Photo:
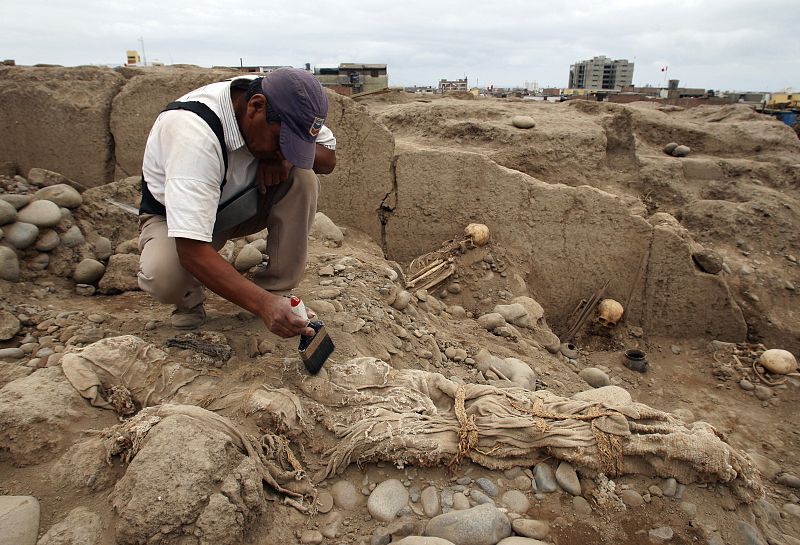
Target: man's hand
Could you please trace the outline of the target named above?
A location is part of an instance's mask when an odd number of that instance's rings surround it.
[[[292,313],[291,306],[289,298],[274,295],[267,292],[265,297],[261,306],[261,311],[258,313],[269,330],[279,336],[284,338],[288,338],[300,335],[313,336],[316,332],[311,328],[307,326],[307,322],[302,318]]]
[[[284,159],[278,154],[274,160],[261,160],[259,163],[257,177],[260,193],[265,194],[268,187],[287,181],[289,172],[293,165]]]
[[[277,335],[286,338],[298,335],[314,335],[314,330],[306,326],[306,321],[292,313],[289,299],[266,292],[242,276],[214,250],[210,243],[177,237],[175,239],[176,249],[182,266],[200,282],[222,297],[248,311],[259,316],[268,328]]]

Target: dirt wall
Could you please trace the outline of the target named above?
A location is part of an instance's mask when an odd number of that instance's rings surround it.
[[[485,223],[491,231],[493,244],[504,250],[508,259],[526,270],[525,279],[532,296],[548,310],[548,317],[554,323],[563,322],[580,299],[586,298],[610,279],[607,295],[624,302],[633,294],[628,314],[650,333],[690,337],[705,333],[719,339],[744,340],[746,328],[741,311],[731,297],[727,286],[720,278],[698,272],[692,263],[689,242],[669,227],[653,227],[640,214],[641,206],[587,186],[575,187],[545,183],[519,172],[504,168],[478,154],[449,151],[423,151],[401,152],[396,161],[396,206],[386,222],[386,245],[390,258],[405,261],[438,248],[439,244],[457,235],[470,222]],[[648,256],[643,277],[632,291],[644,256]]]
[[[336,222],[359,228],[377,240],[381,237],[380,209],[385,197],[393,191],[391,167],[394,151],[394,139],[389,130],[372,119],[366,109],[350,99],[328,91],[329,111],[326,123],[333,131],[337,139],[337,166],[332,174],[321,177],[321,189],[319,209]]]
[[[113,179],[114,145],[108,122],[113,98],[125,83],[124,78],[110,69],[97,67],[64,68],[60,67],[2,67],[0,73],[0,160],[16,162],[22,174],[26,174],[31,167],[39,167],[58,172],[88,187],[100,185]]]
[[[132,77],[113,99],[110,120],[110,128],[115,144],[115,179],[141,174],[143,154],[148,134],[155,119],[166,105],[186,93],[201,86],[235,76],[238,72],[227,70],[214,70],[185,67],[181,68],[164,67],[133,72]]]

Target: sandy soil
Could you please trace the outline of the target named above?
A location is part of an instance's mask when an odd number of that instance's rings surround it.
[[[351,509],[339,504],[315,514],[303,514],[267,489],[265,508],[239,509],[239,518],[215,538],[213,525],[201,523],[196,511],[150,506],[132,514],[118,504],[124,493],[138,490],[119,458],[70,464],[69,451],[120,421],[112,411],[90,407],[85,400],[42,391],[14,398],[9,387],[45,372],[57,372],[60,352],[105,337],[133,334],[165,350],[174,361],[197,362],[195,351],[164,347],[177,332],[169,326],[169,309],[137,291],[88,297],[77,294],[69,273],[35,272],[25,264],[35,257],[30,251],[23,255],[23,282],[0,281],[1,309],[21,318],[20,330],[0,348],[18,347],[25,336],[36,337],[32,355],[0,361],[0,417],[24,419],[13,410],[35,412],[33,421],[0,432],[0,495],[34,495],[41,504],[40,538],[79,506],[99,515],[99,527],[88,525],[86,543],[248,543],[388,543],[419,531],[398,529],[371,516],[365,501],[377,484],[398,478],[413,494],[402,520],[411,525],[430,520],[413,496],[431,485],[441,491],[480,490],[475,481],[486,476],[503,491],[523,488],[530,509],[512,516],[549,522],[545,542],[561,545],[582,543],[635,544],[661,541],[647,533],[666,526],[672,531],[668,543],[800,544],[800,493],[777,475],[800,475],[799,436],[794,407],[800,398],[800,379],[792,377],[776,387],[763,384],[746,362],[761,350],[756,343],[798,351],[800,324],[797,314],[800,144],[785,138],[787,132],[740,107],[681,109],[575,103],[557,105],[495,100],[423,99],[395,94],[363,100],[373,116],[392,130],[398,149],[467,149],[552,184],[591,185],[612,193],[639,198],[651,212],[669,212],[679,219],[696,240],[720,253],[727,266],[726,279],[744,311],[751,344],[729,345],[706,338],[666,338],[622,322],[612,330],[590,322],[573,340],[580,354],[572,359],[545,350],[542,332],[564,333],[568,324],[543,322],[516,337],[498,335],[481,327],[475,319],[518,295],[512,279],[526,264],[504,262],[504,248],[491,244],[456,257],[456,276],[397,311],[380,288],[402,288],[378,242],[347,226],[341,246],[322,238],[311,243],[307,275],[296,291],[325,319],[337,348],[329,364],[340,364],[359,356],[379,357],[396,369],[431,370],[465,383],[488,383],[472,359],[483,347],[496,356],[520,358],[536,373],[537,387],[567,397],[592,387],[577,374],[585,368],[597,368],[638,402],[673,413],[685,423],[708,421],[735,450],[752,453],[763,478],[764,498],[750,504],[742,502],[723,482],[687,482],[674,497],[662,494],[670,485],[655,476],[625,475],[614,479],[618,492],[629,488],[646,497],[639,508],[603,498],[604,480],[581,474],[582,494],[592,509],[586,513],[566,490],[546,494],[530,489],[530,467],[504,472],[464,461],[453,474],[443,467],[401,466],[377,460],[351,464],[344,473],[319,483],[319,490],[329,492],[342,480],[353,484],[360,502]],[[328,414],[304,396],[305,373],[296,352],[296,340],[280,340],[232,304],[212,295],[207,302],[209,320],[202,330],[222,333],[235,354],[184,389],[180,401],[207,399],[238,388],[285,388],[298,396],[314,415],[304,428],[284,432],[301,463],[309,470],[321,467],[338,439],[323,426]],[[201,471],[163,482],[165,502],[173,493],[199,497],[202,511],[233,475],[241,478],[240,453],[228,443],[218,453],[224,460],[206,485],[190,483]],[[125,212],[91,199],[74,216],[88,233],[90,219],[104,218],[94,231],[111,238],[117,253],[137,251],[128,242],[135,227]],[[264,433],[264,423],[245,410],[220,411],[248,433]],[[647,353],[651,368],[642,375],[623,366],[623,350],[636,347]],[[669,140],[692,146],[691,156],[682,162],[660,151]],[[164,447],[178,468],[183,460],[203,465],[184,450],[179,438]],[[525,134],[509,124],[512,115],[533,116],[537,126]],[[148,522],[169,515],[179,523],[150,534]],[[36,349],[60,346],[54,355],[31,362]],[[465,349],[467,362],[446,357],[445,348]],[[35,407],[36,400],[52,404],[52,414]],[[46,535],[41,545],[69,542]],[[550,454],[542,450],[539,461],[555,463]]]

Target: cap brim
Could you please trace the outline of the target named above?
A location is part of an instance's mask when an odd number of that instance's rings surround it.
[[[295,135],[286,124],[283,124],[280,132],[280,146],[281,152],[286,160],[296,167],[309,170],[313,169],[316,147],[316,141],[308,141]]]

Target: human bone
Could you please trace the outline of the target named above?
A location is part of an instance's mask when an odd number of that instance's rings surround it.
[[[476,246],[483,246],[489,241],[489,229],[485,224],[472,223],[465,228],[465,235],[469,237]]]
[[[759,358],[758,363],[770,372],[778,374],[787,374],[793,372],[797,369],[797,362],[793,354],[785,350],[779,349],[768,349]]]
[[[624,312],[623,306],[618,302],[612,299],[604,299],[598,304],[597,315],[598,313],[597,321],[602,325],[606,327],[615,327],[618,322],[622,317]]]

